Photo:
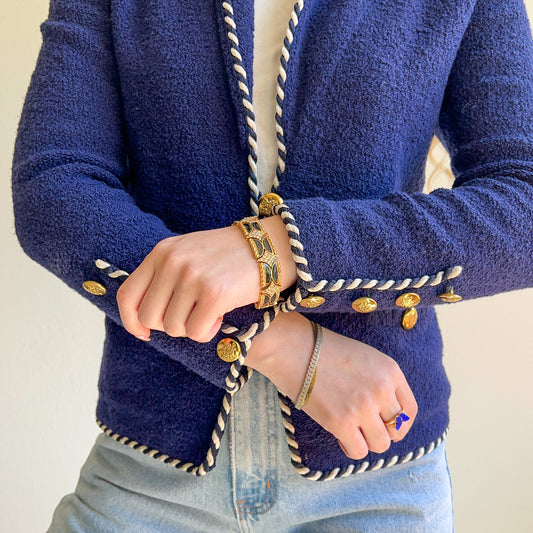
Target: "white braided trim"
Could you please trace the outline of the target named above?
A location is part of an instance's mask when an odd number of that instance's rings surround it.
[[[276,121],[277,141],[278,152],[277,165],[281,174],[285,171],[285,162],[281,154],[286,154],[286,147],[284,141],[284,132],[281,123],[283,109],[276,100],[275,112],[278,119]],[[284,84],[286,82],[287,74],[285,66],[282,57],[288,64],[290,57],[290,53],[285,44],[285,39],[282,44],[279,71],[279,75]],[[293,23],[295,30],[299,22],[298,14],[296,13],[295,6],[298,5],[300,12],[304,9],[305,0],[298,0],[294,5],[290,15],[290,20]],[[286,30],[286,37],[289,45],[292,45],[294,38],[294,33],[289,23]],[[283,104],[285,93],[278,79],[276,91],[279,98]],[[278,189],[279,183],[278,172],[275,172],[273,185],[274,189]]]
[[[403,464],[410,461],[418,459],[432,451],[443,442],[448,432],[448,428],[444,431],[442,435],[427,445],[409,453],[402,457],[395,455],[386,460],[382,458],[372,465],[367,461],[362,462],[357,469],[355,464],[351,464],[346,467],[334,467],[329,471],[325,472],[318,470],[311,475],[307,475],[312,471],[303,464],[295,434],[295,429],[292,423],[286,417],[291,417],[291,408],[287,405],[279,397],[279,403],[282,414],[287,415],[282,417],[283,423],[286,430],[286,439],[291,457],[293,461],[293,466],[298,473],[308,479],[315,481],[319,480],[328,481],[341,477],[346,477],[352,474],[358,474],[369,470],[374,471],[389,467],[399,463]]]
[[[233,68],[245,81],[238,80],[238,86],[241,92],[243,106],[247,110],[246,119],[247,125],[257,134],[252,100],[250,98],[250,91],[247,85],[247,74],[243,64],[243,58],[236,46],[239,46],[239,40],[236,34],[237,29],[235,21],[233,17],[234,13],[233,8],[230,2],[224,1],[221,5],[226,12],[224,20],[229,27],[227,34],[230,44],[230,53],[234,59]],[[249,134],[247,138],[250,149],[248,160],[250,174],[248,178],[248,185],[254,196],[258,198],[261,194],[257,184],[253,177],[257,177],[257,141]],[[249,202],[252,211],[255,215],[259,215],[259,208],[257,203],[251,195]]]
[[[171,466],[198,476],[203,476],[214,467],[215,459],[221,444],[221,438],[226,427],[224,416],[225,415],[226,420],[231,410],[231,405],[228,401],[226,395],[224,395],[221,408],[218,415],[215,427],[212,432],[210,445],[206,454],[205,458],[200,465],[195,465],[191,462],[186,463],[176,458],[171,458],[167,455],[154,448],[150,448],[115,432],[100,420],[96,419],[98,426],[109,436],[118,442],[126,445],[131,448]]]
[[[122,276],[127,277],[130,275],[126,271],[118,269],[117,269],[107,274],[109,277],[114,278],[120,277]],[[95,262],[96,267],[100,269],[105,269],[111,267],[111,265],[107,262],[101,259],[96,259]]]
[[[323,280],[315,281],[310,273],[301,269],[300,266],[305,266],[308,270],[308,262],[306,258],[301,255],[297,255],[292,249],[293,248],[300,250],[303,254],[304,250],[303,243],[289,235],[289,243],[291,246],[292,256],[296,264],[298,277],[306,283],[313,283],[305,288],[310,292],[318,292],[326,290],[332,292],[340,290],[367,289],[374,288],[381,291],[392,289],[399,291],[404,289],[409,286],[415,288],[419,288],[425,285],[436,286],[445,280],[455,278],[462,274],[463,266],[456,265],[446,270],[442,270],[433,275],[424,274],[414,284],[412,278],[406,278],[398,280],[381,280],[375,279],[365,280],[358,278],[351,281],[343,279],[333,280]],[[274,206],[273,212],[280,215],[284,222],[287,233],[292,232],[299,236],[300,234],[299,230],[292,215],[288,210],[289,206],[285,203]],[[286,210],[280,211],[283,206]],[[326,288],[327,284],[332,286]]]

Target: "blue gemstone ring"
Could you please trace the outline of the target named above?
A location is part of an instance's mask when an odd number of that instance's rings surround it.
[[[402,411],[389,420],[385,422],[385,426],[386,425],[395,429],[395,430],[399,430],[403,422],[407,421],[410,419],[403,410]]]

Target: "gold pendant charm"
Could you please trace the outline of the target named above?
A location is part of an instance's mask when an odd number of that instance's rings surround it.
[[[412,329],[415,325],[418,319],[418,314],[417,309],[413,307],[405,310],[402,316],[402,325],[403,329],[408,330]]]

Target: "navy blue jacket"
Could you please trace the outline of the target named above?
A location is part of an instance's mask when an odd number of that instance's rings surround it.
[[[117,439],[198,476],[212,469],[233,396],[247,382],[246,349],[278,313],[296,310],[335,331],[370,344],[394,358],[405,373],[420,408],[411,432],[387,451],[355,462],[342,453],[335,438],[282,396],[281,403],[294,465],[302,475],[319,480],[414,459],[439,444],[448,427],[449,384],[442,365],[442,344],[434,307],[447,304],[443,295],[452,290],[465,300],[533,286],[533,42],[523,0],[362,0],[357,2],[297,1],[285,41],[278,84],[278,180],[273,188],[285,201],[275,211],[285,219],[299,277],[274,309],[257,310],[251,305],[225,314],[223,327],[209,344],[154,331],[148,344],[123,330],[116,301],[116,289],[162,238],[225,226],[255,212],[260,195],[255,182],[255,130],[252,87],[253,0],[188,0],[51,0],[49,16],[41,25],[43,43],[23,107],[14,152],[12,180],[16,233],[25,252],[104,312],[106,329],[96,414],[99,426]],[[422,194],[426,157],[435,134],[451,154],[454,187]],[[404,329],[396,298],[407,291],[419,294],[418,321],[412,329]],[[216,342],[226,337],[237,339],[243,354],[231,365],[217,357]],[[374,299],[378,309],[369,313],[356,312],[351,303],[362,296]],[[99,282],[106,294],[92,294],[81,285],[87,281]],[[312,294],[325,298],[321,306],[305,307]]]

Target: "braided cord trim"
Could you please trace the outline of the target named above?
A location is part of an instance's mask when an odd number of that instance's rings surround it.
[[[237,29],[233,14],[233,8],[230,0],[221,3],[225,13],[224,20],[226,25],[227,35],[230,42],[230,49],[238,86],[240,91],[246,119],[246,125],[248,136],[248,184],[250,191],[250,204],[253,214],[258,215],[259,211],[258,205],[260,193],[257,178],[257,132],[252,101],[250,97],[250,90],[237,35]],[[270,192],[275,192],[279,186],[279,180],[285,169],[286,151],[282,122],[282,115],[288,62],[290,57],[290,51],[299,19],[305,4],[304,0],[297,0],[292,9],[281,51],[279,71],[277,79],[276,102],[276,110],[275,114],[278,155],[274,180]]]
[[[234,70],[237,80],[246,117],[246,129],[248,136],[248,184],[250,191],[250,204],[253,214],[258,215],[259,211],[258,205],[260,192],[257,179],[257,134],[254,111],[249,89],[246,71],[242,60],[242,56],[236,31],[236,24],[233,15],[233,9],[231,1],[225,1],[221,3],[224,11],[224,20],[230,45],[230,50],[233,61]]]
[[[446,280],[455,278],[462,273],[462,266],[456,265],[433,274],[426,274],[420,277],[397,280],[361,279],[313,280],[299,235],[299,231],[287,205],[283,203],[273,206],[273,214],[280,214],[288,231],[292,254],[297,266],[297,274],[303,285],[309,292],[328,291],[336,291],[341,289],[374,288],[378,290],[418,288],[426,285],[435,286]],[[249,170],[250,205],[254,214],[258,215],[258,202],[260,194],[257,179],[257,134],[252,102],[245,69],[242,61],[233,13],[233,8],[230,1],[224,1],[222,5],[225,11],[225,21],[238,83],[246,116],[248,136],[249,154],[248,158]],[[285,170],[286,158],[285,136],[282,121],[285,88],[290,51],[301,15],[305,6],[305,0],[297,0],[293,7],[281,50],[279,72],[277,79],[276,104],[276,113],[275,113],[278,154],[276,173],[270,192],[276,192],[279,186],[281,176]]]
[[[290,57],[290,52],[299,20],[305,4],[304,0],[297,0],[293,7],[288,24],[281,51],[279,71],[277,79],[276,108],[275,118],[276,122],[276,132],[278,152],[277,166],[273,183],[271,188],[271,192],[275,192],[279,186],[279,181],[282,175],[285,170],[286,154],[285,138],[282,123],[282,116],[285,91],[285,86],[287,75],[288,62]]]
[[[100,420],[96,419],[97,424],[104,432],[115,440],[173,467],[197,476],[202,476],[214,468],[217,454],[221,444],[221,439],[225,429],[227,421],[231,408],[231,403],[232,393],[226,392],[222,401],[222,406],[219,412],[215,426],[212,433],[209,448],[202,463],[198,465],[175,458],[170,457],[154,448],[150,448],[134,440],[115,432]]]
[[[295,435],[295,429],[292,423],[291,415],[290,400],[280,392],[278,390],[278,395],[287,442],[291,457],[291,462],[296,471],[302,476],[313,481],[329,481],[341,477],[346,477],[350,475],[357,474],[367,471],[373,471],[418,459],[434,450],[439,445],[443,442],[448,430],[447,428],[442,435],[435,440],[415,451],[412,451],[401,457],[397,455],[393,456],[387,461],[384,459],[379,459],[374,462],[364,461],[357,469],[355,464],[351,464],[346,467],[335,467],[328,471],[312,470],[304,465],[300,454],[299,447]]]
[[[287,204],[283,203],[273,206],[273,213],[281,216],[288,234],[292,255],[297,267],[297,274],[303,285],[309,292],[347,290],[351,290],[359,288],[365,289],[390,290],[388,289],[401,290],[409,288],[419,288],[427,285],[434,286],[439,284],[446,280],[456,278],[462,273],[463,266],[457,265],[433,274],[425,275],[415,278],[406,278],[398,280],[387,279],[381,280],[368,278],[342,279],[332,281],[326,280],[314,280],[310,271],[307,260],[304,254],[304,248],[301,242],[299,230]]]
[[[237,392],[248,380],[252,376],[253,369],[246,367],[243,370],[244,359],[241,349],[241,354],[237,360],[231,364],[225,382],[225,387],[226,391],[233,393]],[[243,342],[247,351],[250,346],[252,337],[258,332],[262,331],[257,328],[258,324],[254,323],[250,328],[241,330],[223,322],[220,329],[225,333],[233,333],[237,332],[235,335],[242,344]],[[96,266],[111,278],[116,279],[129,277],[129,273],[116,267],[101,259],[94,260]]]
[[[148,447],[115,432],[98,419],[97,423],[103,431],[116,440],[160,461],[197,476],[203,476],[214,467],[221,440],[231,408],[231,398],[248,380],[254,371],[244,365],[244,359],[242,355],[232,364],[226,380],[226,390],[216,424],[213,430],[210,445],[205,458],[200,465],[169,457],[156,449]],[[448,430],[436,440],[403,457],[393,456],[387,463],[381,459],[372,464],[365,462],[356,469],[354,464],[344,468],[338,467],[326,472],[318,470],[313,471],[303,465],[291,417],[290,400],[278,392],[284,427],[293,465],[300,475],[313,480],[329,480],[363,472],[367,470],[374,470],[417,459],[428,453],[441,443]],[[224,333],[233,334],[248,349],[254,336],[268,328],[279,312],[287,312],[295,310],[297,305],[310,293],[304,289],[297,288],[286,301],[281,302],[264,312],[261,322],[253,323],[250,327],[238,329],[224,322],[221,329]],[[128,273],[113,266],[99,258],[94,263],[111,278],[128,277]]]

